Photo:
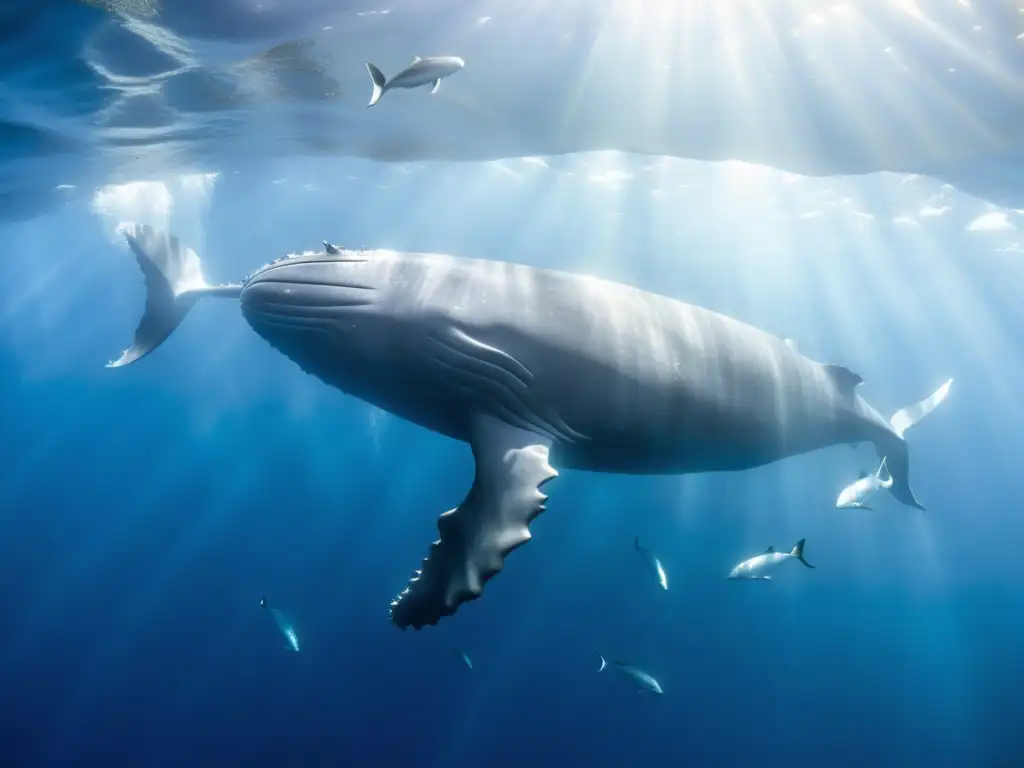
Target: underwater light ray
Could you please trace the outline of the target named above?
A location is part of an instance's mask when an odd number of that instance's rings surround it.
[[[914,3],[909,3],[900,11],[896,3],[885,20],[892,22],[888,36],[882,38],[880,22],[870,25],[879,44],[895,68],[893,75],[876,83],[887,104],[892,106],[894,117],[914,128],[907,135],[921,136],[933,157],[941,157],[943,167],[950,167],[977,156],[985,148],[992,152],[1006,150],[1019,141],[1019,132],[1011,126],[996,128],[1003,120],[1001,107],[988,116],[979,109],[987,105],[973,99],[968,106],[965,95],[957,96],[956,91],[964,92],[964,78],[978,80],[978,86],[989,91],[998,91],[999,95],[987,103],[1005,104],[1020,101],[1024,79],[1014,79],[1011,72],[1000,67],[991,47],[983,56],[978,46],[967,43],[967,36],[978,38],[974,30],[959,37]],[[941,68],[924,46],[930,42],[929,35],[950,52],[949,64],[968,64],[967,70],[956,67]],[[959,129],[952,143],[945,130],[955,120]],[[960,10],[968,15],[974,13],[973,9],[962,4]],[[974,141],[964,141],[964,135],[972,137]],[[930,69],[923,68],[924,61],[931,65]],[[979,72],[986,79],[977,79]]]
[[[708,3],[707,7],[714,20],[712,26],[723,30],[719,54],[712,63],[723,62],[715,76],[726,82],[729,92],[738,94],[736,107],[739,119],[733,118],[719,129],[728,133],[736,123],[762,126],[762,132],[769,133],[780,130],[791,132],[799,130],[799,123],[793,115],[797,112],[809,113],[808,106],[792,86],[795,76],[792,64],[775,30],[771,17],[772,10],[778,12],[777,8],[758,2],[738,3]],[[788,93],[795,103],[784,104],[783,93]],[[686,53],[691,59],[691,71],[697,71],[692,64],[692,54],[687,47]],[[690,20],[688,24],[701,24],[700,18]],[[763,127],[769,123],[773,126],[769,132]]]
[[[21,376],[25,378],[52,375],[50,368],[57,367],[62,373],[74,365],[65,357],[56,357],[47,341],[53,333],[60,333],[78,349],[83,340],[95,338],[99,330],[91,323],[73,323],[84,303],[83,299],[103,294],[102,271],[89,256],[87,242],[69,246],[64,231],[50,227],[26,226],[16,232],[10,246],[18,258],[6,262],[10,272],[4,275],[3,300],[0,304],[0,330],[13,348],[23,348]],[[67,280],[69,274],[76,275],[77,279]]]
[[[796,44],[809,63],[813,62],[815,76],[814,91],[826,91],[841,120],[838,130],[850,134],[853,142],[869,154],[883,156],[890,154],[884,138],[878,131],[878,123],[871,112],[865,112],[863,105],[877,100],[882,93],[876,88],[879,81],[893,81],[891,73],[886,79],[884,68],[892,61],[882,53],[885,43],[869,21],[854,7],[845,12],[815,15],[816,23],[802,25]],[[901,90],[902,98],[883,105],[904,124],[909,123],[905,114],[914,110],[907,107],[906,88]],[[855,66],[862,75],[852,82],[845,75]],[[914,129],[927,129],[927,123],[920,123]]]
[[[204,501],[204,513],[197,526],[168,541],[147,573],[145,581],[136,583],[129,606],[133,608],[122,613],[117,620],[111,622],[111,636],[119,638],[120,646],[116,643],[105,645],[105,649],[113,656],[121,653],[125,647],[131,646],[142,633],[144,626],[156,616],[166,596],[177,580],[198,562],[203,551],[237,519],[236,501],[250,493],[254,474],[249,463],[241,464],[235,463],[219,471],[217,477]],[[187,466],[198,459],[205,465],[214,465],[220,441],[203,441],[192,435],[188,437],[189,454],[178,456],[174,461],[181,466]],[[269,464],[270,446],[261,444],[254,449],[249,447],[249,456],[258,464]],[[183,473],[178,469],[175,474],[180,477]],[[200,456],[208,452],[207,458]]]
[[[1024,76],[1002,66],[999,60],[990,55],[984,55],[978,46],[968,42],[970,38],[978,39],[977,32],[983,30],[974,30],[969,26],[969,21],[962,26],[970,31],[965,33],[949,28],[918,7],[918,11],[909,14],[915,22],[953,54],[959,63],[965,62],[986,76],[987,80],[1001,91],[1001,97],[1014,102],[1024,97]],[[1007,10],[1018,3],[1004,2],[983,5],[987,10],[1003,8]],[[1010,28],[1013,24],[1009,24],[999,30],[1007,36],[1003,39],[1009,42],[1013,34]],[[1008,13],[1002,15],[1001,21],[1009,22],[1012,16]],[[974,9],[966,8],[965,12],[969,14],[974,13]]]
[[[550,254],[552,241],[556,242],[570,218],[574,193],[578,188],[578,181],[575,177],[548,169],[538,171],[536,180],[530,180],[532,194],[523,198],[524,210],[523,220],[529,222],[529,226],[521,226],[510,221],[507,235],[508,251],[516,259],[535,266],[543,266]]]
[[[136,599],[131,602],[135,609],[115,623],[120,628],[113,634],[122,639],[120,643],[105,646],[105,653],[100,660],[119,654],[131,645],[135,638],[139,637],[147,617],[153,615],[171,583],[196,561],[201,547],[210,545],[216,533],[222,532],[229,523],[237,522],[237,518],[231,511],[240,489],[250,486],[253,475],[260,475],[259,471],[253,471],[250,463],[235,466],[235,472],[228,479],[227,487],[218,486],[212,498],[205,524],[198,530],[185,535],[163,556],[154,578],[142,588],[148,591],[146,600]],[[95,697],[97,684],[80,682],[79,690],[88,690]],[[262,444],[263,463],[268,463],[268,457],[272,454],[273,446]],[[209,444],[208,449],[216,453],[218,444]],[[93,668],[104,665],[94,659]]]
[[[95,530],[96,536],[88,541],[89,546],[78,548],[73,556],[62,561],[60,570],[53,573],[49,581],[38,586],[33,603],[12,639],[12,647],[23,654],[25,647],[33,645],[38,635],[47,625],[45,616],[50,606],[69,600],[80,600],[82,596],[75,594],[90,583],[89,576],[109,560],[109,552],[132,551],[130,542],[138,538],[144,538],[144,530],[151,522],[146,515],[140,514],[137,510],[157,506],[164,489],[176,470],[188,441],[182,437],[164,444],[165,450],[159,454],[150,456],[146,474],[136,478],[137,482],[119,493],[117,499],[122,512],[115,520],[104,519],[105,528]],[[88,686],[78,680],[77,690],[83,695]]]
[[[297,517],[286,539],[280,540],[282,569],[313,575],[318,595],[327,583],[337,611],[347,598],[355,596],[365,584],[355,574],[364,573],[378,557],[379,551],[368,551],[364,539],[380,524],[368,525],[359,512],[363,499],[376,497],[382,508],[384,497],[373,488],[383,473],[379,454],[366,448],[373,443],[370,424],[358,404],[346,403],[344,411],[325,419],[319,419],[312,412],[301,418],[280,413],[286,422],[277,426],[278,438],[272,442],[269,456],[298,452],[309,457],[303,461],[304,493],[310,498],[323,498],[325,503],[295,513]],[[318,411],[330,408],[339,398],[336,392],[320,392],[317,384],[317,390],[310,398]],[[352,439],[338,443],[336,429],[325,430],[326,426],[343,426]],[[298,562],[287,557],[288,550],[303,550],[305,554]],[[387,531],[397,530],[408,523],[405,519],[393,526],[384,526]],[[355,551],[345,547],[344,542],[359,541]],[[402,455],[412,450],[406,443],[400,447]],[[383,585],[380,594],[389,595],[389,587]],[[407,509],[407,514],[422,514]],[[345,479],[351,474],[358,479]]]

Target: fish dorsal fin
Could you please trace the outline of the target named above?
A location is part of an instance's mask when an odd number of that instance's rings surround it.
[[[863,382],[862,377],[849,369],[845,367],[836,365],[825,365],[824,368],[826,372],[832,380],[837,388],[844,396],[852,398],[855,388]]]
[[[861,470],[858,475],[858,480],[864,479],[864,478],[868,477],[869,473],[867,471]]]
[[[774,553],[774,549],[771,545],[765,550],[765,554],[769,554]]]
[[[413,56],[411,64],[414,65],[422,60],[420,56]]]

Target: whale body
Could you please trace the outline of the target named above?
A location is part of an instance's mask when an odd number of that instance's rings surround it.
[[[383,250],[352,251],[326,243],[323,251],[291,255],[262,267],[240,284],[208,285],[197,255],[173,237],[133,224],[124,234],[147,278],[147,306],[132,345],[112,367],[136,361],[164,341],[201,296],[238,298],[245,319],[256,332],[303,369],[329,385],[436,432],[471,444],[476,465],[474,482],[462,504],[439,516],[439,538],[403,592],[391,604],[391,618],[401,628],[431,625],[482,593],[483,585],[502,568],[507,554],[530,539],[529,524],[545,507],[541,487],[558,474],[554,467],[633,474],[668,474],[746,469],[835,444],[871,442],[886,460],[894,482],[889,491],[903,503],[923,509],[910,488],[908,449],[900,433],[855,391],[862,378],[845,368],[812,361],[778,338],[732,318],[642,290],[589,277],[510,263]]]

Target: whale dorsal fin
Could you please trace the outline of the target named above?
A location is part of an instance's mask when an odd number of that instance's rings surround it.
[[[833,365],[825,365],[824,369],[833,381],[838,390],[845,396],[852,398],[855,388],[863,382],[862,377],[858,374],[843,366]]]
[[[324,246],[326,253],[333,255],[339,255],[339,251],[338,247],[325,240],[322,242]]]
[[[401,628],[434,625],[442,617],[453,614],[461,604],[479,597],[486,582],[500,571],[508,554],[532,538],[528,526],[545,508],[546,495],[539,488],[558,474],[548,462],[551,440],[534,432],[513,426],[490,415],[473,418],[469,439],[476,464],[474,481],[465,498],[459,506],[441,515],[438,521],[439,539],[432,544],[428,555],[405,589],[391,604],[391,620]]]
[[[861,470],[858,475],[858,480],[868,477],[869,473],[865,470]]]
[[[766,554],[774,553],[774,549],[772,545],[769,545],[765,551],[765,555]]]
[[[411,64],[414,65],[422,60],[420,56],[413,56]]]

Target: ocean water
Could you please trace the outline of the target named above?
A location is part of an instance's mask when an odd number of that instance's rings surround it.
[[[0,10],[0,233],[0,766],[400,766],[641,765],[1024,766],[1020,435],[1024,432],[1021,148],[1024,12],[1004,2],[724,3],[453,3],[221,2],[23,3]],[[548,508],[481,597],[434,627],[399,632],[387,611],[437,534],[437,516],[461,501],[474,475],[470,449],[325,386],[253,334],[233,301],[202,301],[162,347],[129,368],[103,368],[129,343],[146,299],[142,276],[117,227],[132,220],[173,232],[199,253],[211,281],[237,281],[273,259],[329,241],[351,247],[432,251],[582,272],[713,309],[794,341],[808,358],[850,367],[865,379],[860,392],[886,416],[954,379],[949,399],[907,434],[921,513],[881,493],[870,511],[833,508],[839,489],[878,462],[871,448],[839,446],[740,473],[634,477],[565,470],[547,486]],[[365,59],[391,74],[420,54],[462,55],[467,65],[430,97],[425,89],[390,92],[370,111]],[[738,561],[804,539],[813,570],[786,567],[768,584],[726,580]],[[600,665],[599,657],[635,664],[658,678],[665,695],[640,694]],[[669,577],[665,591],[634,550],[634,536],[657,554]],[[300,650],[293,653],[261,597],[293,623]]]

